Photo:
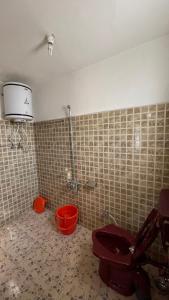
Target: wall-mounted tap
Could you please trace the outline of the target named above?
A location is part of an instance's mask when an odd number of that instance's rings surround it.
[[[77,180],[77,179],[72,177],[72,172],[67,168],[65,169],[67,176],[67,185],[68,189],[73,191],[78,192],[78,191],[80,188],[80,184]]]
[[[80,182],[79,182],[76,180],[70,179],[72,180],[67,181],[67,185],[68,189],[74,191],[74,192],[78,192],[80,188]]]
[[[112,214],[110,214],[108,210],[103,210],[101,213],[100,217],[103,219],[104,219],[108,220],[109,218],[113,221],[115,225],[118,225],[116,220]]]

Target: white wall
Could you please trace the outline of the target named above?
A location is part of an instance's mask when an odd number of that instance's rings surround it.
[[[72,114],[76,115],[128,107],[167,102],[169,101],[169,36],[165,36],[124,52],[105,60],[90,66],[58,78],[53,78],[43,86],[39,87],[38,91],[34,96],[35,102],[36,120],[45,120],[59,118],[65,116],[63,106],[70,104],[72,107]]]
[[[65,116],[64,106],[70,104],[72,108],[72,114],[76,115],[128,107],[157,103],[169,102],[169,35],[144,44],[138,47],[129,50],[105,60],[75,72],[55,78],[53,78],[43,86],[36,86],[33,90],[33,98],[36,120],[45,120],[59,118]],[[0,119],[2,110],[1,97],[0,98]]]

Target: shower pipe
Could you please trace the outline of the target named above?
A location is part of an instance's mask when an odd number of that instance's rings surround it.
[[[69,134],[70,150],[70,157],[71,161],[72,177],[72,181],[75,182],[76,180],[75,164],[74,150],[73,137],[72,119],[71,116],[71,106],[69,105],[67,105],[68,113],[69,130]]]

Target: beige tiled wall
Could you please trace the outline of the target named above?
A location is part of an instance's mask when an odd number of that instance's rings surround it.
[[[169,187],[169,104],[163,105],[156,105],[92,114],[73,117],[73,124],[77,177],[81,184],[81,189],[77,195],[70,192],[66,187],[66,168],[70,168],[70,160],[68,126],[68,120],[64,119],[40,122],[35,125],[37,150],[37,156],[40,193],[48,199],[50,208],[54,209],[59,205],[70,202],[76,203],[80,210],[80,222],[89,228],[94,228],[103,224],[102,212],[107,209],[115,218],[118,224],[132,231],[136,232],[143,222],[151,208],[158,205],[159,195],[161,187]],[[85,185],[90,178],[97,183],[97,187],[91,190]],[[106,222],[111,222],[111,220],[106,220]]]
[[[76,172],[81,185],[80,191],[76,194],[68,190],[66,182],[66,169],[71,170],[70,157],[68,122],[67,118],[58,120],[39,122],[35,124],[22,124],[28,135],[29,152],[22,149],[10,149],[8,142],[9,131],[13,125],[5,121],[0,121],[0,169],[0,222],[18,215],[32,205],[33,200],[38,194],[38,180],[39,182],[39,192],[48,199],[48,206],[53,210],[59,205],[71,202],[76,204],[80,211],[80,222],[85,226],[92,229],[112,221],[107,218],[103,218],[103,211],[108,211],[116,220],[119,225],[132,231],[136,232],[142,224],[151,208],[158,206],[159,192],[162,187],[169,187],[169,104],[156,105],[78,116],[72,118],[75,150]],[[87,180],[93,180],[97,185],[94,189],[87,188]],[[35,130],[35,141],[34,138],[34,128]]]
[[[36,156],[35,149],[34,128],[34,124],[20,124],[19,128],[17,124],[13,124],[7,121],[0,121],[0,224],[4,223],[10,219],[15,217],[22,213],[26,210],[32,206],[33,199],[38,195],[38,180],[37,175]],[[18,130],[18,128],[23,129],[23,142],[24,149],[15,147],[11,150],[11,144],[9,141],[9,137],[12,131]],[[19,137],[17,134],[16,139],[16,143],[19,142]]]

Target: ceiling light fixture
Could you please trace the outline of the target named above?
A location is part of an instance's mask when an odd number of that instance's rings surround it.
[[[53,51],[55,38],[54,34],[50,34],[50,36],[49,34],[47,38],[48,46],[48,53],[51,57],[53,53]]]

